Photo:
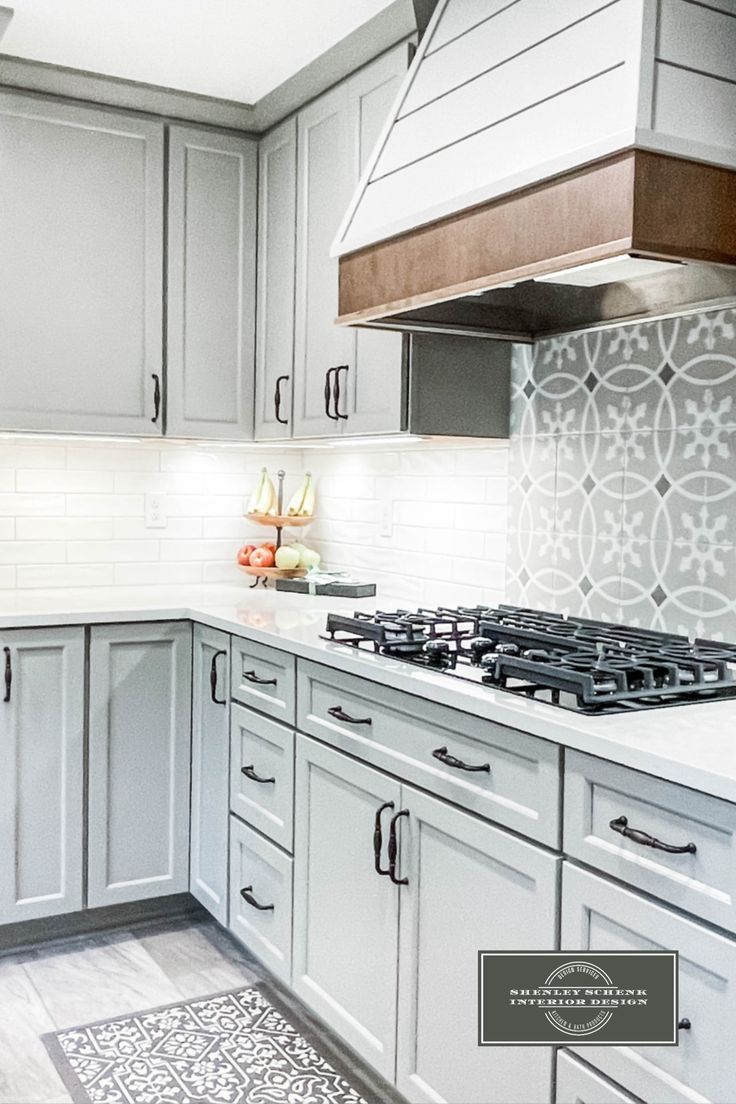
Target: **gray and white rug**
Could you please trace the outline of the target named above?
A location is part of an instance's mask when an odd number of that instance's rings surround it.
[[[356,1076],[356,1072],[331,1053],[328,1061],[320,1051],[320,1043],[293,1011],[286,1008],[272,990],[263,984],[43,1036],[44,1042],[75,1104],[324,1104],[379,1104],[379,1098]]]

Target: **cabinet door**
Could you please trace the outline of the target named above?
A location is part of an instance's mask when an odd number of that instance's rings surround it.
[[[581,1046],[582,1057],[634,1095],[652,1104],[689,1104],[727,1101],[733,1096],[736,1083],[736,1056],[732,1047],[723,1047],[724,1025],[736,1023],[736,942],[615,884],[566,862],[564,866],[562,901],[562,949],[606,951],[675,950],[679,952],[679,1015],[691,1023],[690,1029],[678,1031],[678,1046]]]
[[[170,131],[169,177],[167,434],[208,438],[251,438],[253,433],[256,246],[257,144],[254,140],[175,126]]]
[[[478,1047],[477,1039],[478,950],[555,949],[559,859],[538,848],[408,786],[402,786],[401,807],[410,814],[400,822],[401,874],[409,880],[401,890],[398,1026],[397,1087],[412,1102],[483,1104],[549,1102],[551,1094],[553,1048],[529,1047]]]
[[[294,399],[294,436],[320,436],[340,434],[342,422],[335,416],[332,390],[325,394],[326,383],[333,384],[337,367],[354,364],[355,330],[334,325],[338,310],[338,261],[330,256],[331,247],[357,178],[348,82],[343,82],[305,108],[298,116],[298,167]],[[344,385],[345,371],[340,373],[340,382]]]
[[[0,401],[0,424],[7,429],[161,434],[163,421],[154,404],[156,376],[160,387],[162,367],[163,164],[163,125],[158,122],[6,92],[0,94],[0,323],[3,386]]]
[[[404,339],[401,333],[360,328],[355,331],[355,360],[348,370],[342,373],[347,389],[340,410],[349,415],[341,430],[345,434],[393,433],[403,429],[405,420],[407,360],[404,355]],[[349,82],[352,139],[357,153],[358,167],[355,179],[355,187],[381,134],[408,68],[408,46],[401,44],[358,72]]]
[[[399,809],[400,787],[395,780],[303,736],[298,736],[295,823],[293,976],[293,990],[361,1056],[389,1080],[394,1080],[398,937],[398,888],[374,870],[373,839],[377,812],[387,801]],[[387,831],[390,809],[384,810],[383,827]],[[386,842],[384,838],[382,861],[386,863]]]
[[[191,804],[190,893],[224,926],[227,922],[228,783],[229,770],[229,635],[201,625],[195,625],[193,635]]]
[[[564,1051],[557,1051],[556,1089],[555,1100],[557,1104],[637,1104],[636,1099],[598,1073]]]
[[[296,117],[292,117],[271,131],[259,144],[259,200],[256,374],[256,438],[263,439],[290,437],[292,430],[292,408],[293,386],[296,225],[296,160],[297,126]]]
[[[191,625],[181,622],[95,626],[91,629],[90,668],[88,867],[88,904],[92,907],[163,896],[188,890],[191,693]]]
[[[0,632],[0,674],[4,700],[0,700],[0,743],[4,763],[0,774],[0,923],[10,923],[76,911],[83,907],[83,834],[84,628],[50,628]]]

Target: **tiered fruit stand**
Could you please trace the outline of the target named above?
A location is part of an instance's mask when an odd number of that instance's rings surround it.
[[[307,525],[313,520],[312,516],[293,515],[286,515],[282,513],[284,504],[283,498],[285,471],[280,469],[277,473],[278,482],[277,501],[277,511],[276,515],[251,513],[244,515],[251,521],[261,525],[276,528],[276,550],[281,547],[283,529],[287,527],[303,527]],[[306,573],[306,568],[284,569],[273,567],[253,567],[245,565],[240,565],[242,571],[255,577],[251,587],[256,587],[261,583],[266,588],[270,579],[303,577]]]

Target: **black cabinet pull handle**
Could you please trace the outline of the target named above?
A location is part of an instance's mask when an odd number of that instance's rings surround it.
[[[663,842],[643,831],[628,827],[628,820],[626,816],[620,816],[609,823],[610,829],[640,845],[675,854],[688,853],[695,854],[697,849],[695,843],[690,842],[682,846],[671,845]]]
[[[336,368],[333,385],[333,395],[335,415],[336,420],[347,420],[349,415],[340,413],[339,407],[341,395],[340,384],[340,374],[342,371],[349,372],[349,365],[341,365]]]
[[[325,403],[325,415],[330,419],[334,421],[339,421],[337,414],[333,414],[330,409],[330,401],[332,394],[330,378],[332,374],[337,369],[333,368],[328,369],[325,375],[324,397]]]
[[[241,889],[240,892],[241,897],[252,907],[260,911],[273,911],[275,907],[273,904],[267,905],[260,904],[252,895],[253,886],[250,885]]]
[[[398,849],[398,843],[396,825],[397,821],[402,817],[408,817],[410,814],[408,810],[401,810],[392,817],[390,824],[388,848],[389,870],[389,875],[392,882],[396,885],[408,885],[408,878],[396,878],[396,872]]]
[[[470,765],[457,758],[448,752],[447,746],[443,746],[432,751],[432,756],[446,765],[456,769],[471,772],[485,772],[490,773],[491,769],[490,764],[486,763],[481,765]]]
[[[678,1021],[678,1030],[690,1030],[692,1026],[691,1021],[687,1018],[683,1018]]]
[[[5,646],[3,649],[5,657],[4,673],[5,691],[4,702],[6,703],[10,702],[11,698],[12,672],[11,651],[9,647]]]
[[[158,422],[160,414],[161,400],[161,390],[160,377],[156,374],[152,374],[151,378],[154,380],[154,415],[151,420],[154,424]]]
[[[333,706],[327,710],[329,715],[336,719],[346,723],[360,725],[372,725],[372,718],[355,718],[344,712],[341,706]]]
[[[262,777],[256,774],[254,768],[254,764],[241,767],[241,773],[253,781],[262,784],[276,783],[275,777]]]
[[[373,838],[374,858],[374,867],[377,874],[383,876],[389,876],[390,870],[381,868],[381,855],[383,843],[382,826],[381,821],[382,815],[385,810],[394,808],[394,802],[384,802],[376,812]]]
[[[244,672],[243,676],[247,681],[261,685],[277,685],[277,679],[267,679],[259,677],[253,669],[252,671]]]
[[[275,418],[277,422],[284,425],[288,424],[288,418],[282,418],[280,414],[281,402],[282,402],[281,391],[281,387],[282,383],[290,378],[288,375],[281,375],[276,380],[274,401],[275,407]]]
[[[213,654],[211,663],[210,674],[210,679],[211,699],[213,703],[223,705],[227,704],[227,698],[217,698],[217,659],[221,656],[226,656],[226,650],[218,650]]]

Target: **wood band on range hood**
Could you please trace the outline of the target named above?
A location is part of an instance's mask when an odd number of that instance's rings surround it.
[[[668,259],[704,261],[719,264],[736,265],[736,171],[632,148],[584,167],[365,248],[339,258],[339,325],[374,321],[512,281],[521,281],[580,264],[635,252]]]

